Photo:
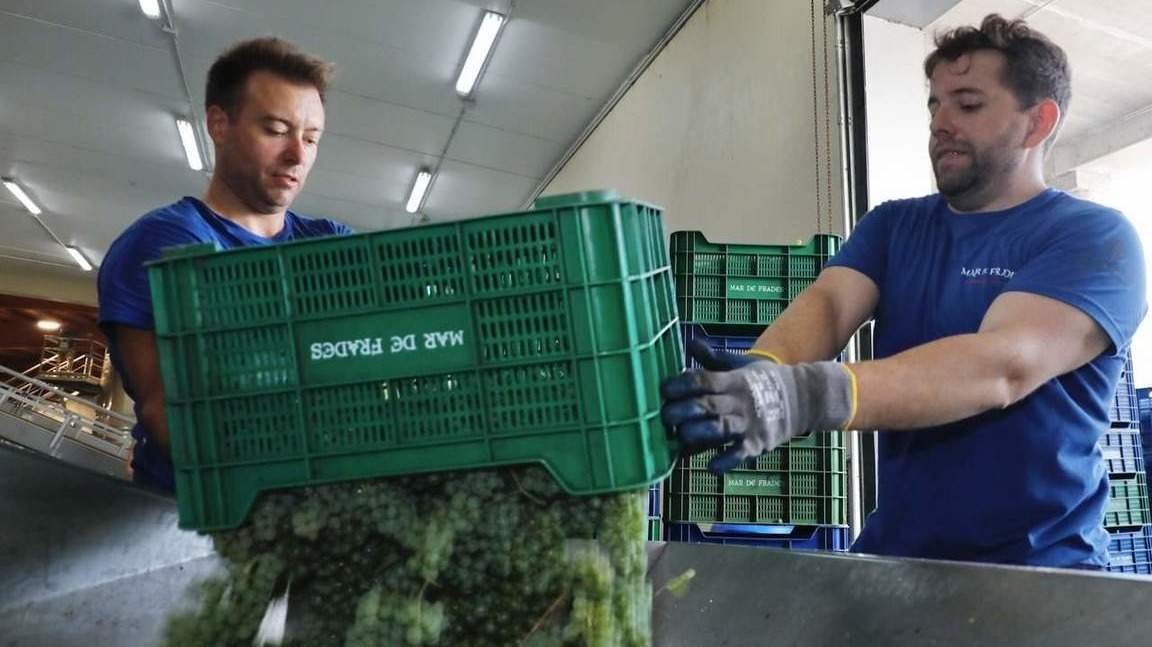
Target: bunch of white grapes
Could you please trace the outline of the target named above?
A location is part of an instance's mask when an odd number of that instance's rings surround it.
[[[450,645],[454,647],[513,645],[533,646],[636,647],[650,645],[651,586],[646,576],[646,490],[597,496],[574,497],[563,492],[544,470],[532,466],[492,470],[448,473],[334,484],[266,494],[258,501],[244,526],[211,536],[227,567],[225,575],[199,585],[197,610],[170,619],[166,636],[167,647],[250,646],[269,602],[288,590],[287,645],[344,647]]]

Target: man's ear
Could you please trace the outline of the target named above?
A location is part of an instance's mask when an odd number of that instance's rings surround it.
[[[219,144],[223,141],[226,132],[230,124],[230,119],[226,111],[219,106],[214,105],[207,107],[206,114],[206,121],[207,131],[214,144]]]
[[[1023,143],[1026,148],[1038,147],[1055,134],[1056,127],[1060,120],[1061,112],[1057,103],[1049,98],[1042,100],[1027,111],[1030,119],[1029,129]]]

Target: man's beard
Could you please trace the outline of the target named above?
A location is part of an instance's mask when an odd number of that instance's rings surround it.
[[[970,148],[965,151],[969,161],[966,168],[955,170],[945,175],[940,174],[938,163],[933,165],[938,190],[952,206],[962,210],[976,210],[991,200],[994,196],[988,195],[997,179],[1010,173],[1013,165],[1006,146],[1001,145],[982,151],[977,151]]]
[[[225,183],[232,191],[235,196],[256,213],[271,214],[287,208],[291,204],[291,199],[285,200],[274,195],[262,185],[259,173],[254,171],[233,167],[223,173]]]
[[[955,197],[986,185],[987,181],[987,173],[984,167],[982,158],[969,151],[967,155],[969,163],[964,169],[953,169],[947,174],[941,174],[939,163],[932,165],[939,192],[946,197]]]

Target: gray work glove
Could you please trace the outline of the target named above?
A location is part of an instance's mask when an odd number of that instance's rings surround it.
[[[726,472],[747,459],[772,450],[804,432],[845,429],[855,414],[855,378],[846,365],[833,362],[820,362],[787,366],[754,357],[713,351],[701,340],[691,340],[687,352],[704,368],[691,370],[666,379],[660,386],[664,401],[661,412],[664,425],[677,436],[687,454],[732,444],[711,461],[709,468],[716,472]]]

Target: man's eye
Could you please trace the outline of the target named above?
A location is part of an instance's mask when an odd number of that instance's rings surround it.
[[[974,112],[978,110],[982,107],[982,104],[962,104],[960,107],[962,111],[967,112]]]
[[[267,132],[268,134],[276,136],[280,136],[287,135],[289,131],[283,131],[272,129],[268,129]]]

